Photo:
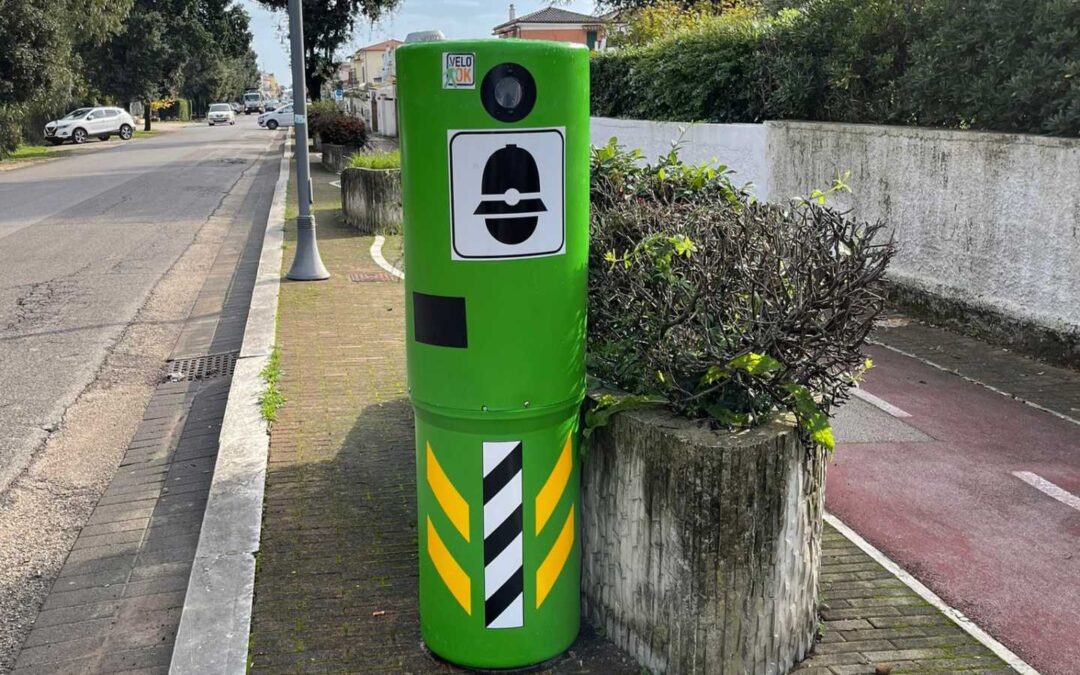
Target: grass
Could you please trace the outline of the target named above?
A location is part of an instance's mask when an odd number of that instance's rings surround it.
[[[263,419],[268,422],[275,422],[277,418],[277,412],[285,402],[285,398],[281,392],[279,385],[281,373],[280,358],[280,349],[276,344],[272,351],[267,364],[260,374],[266,384],[266,388],[259,398],[259,403]]]
[[[354,154],[351,158],[349,168],[379,169],[399,169],[401,165],[400,153],[397,149],[393,151],[372,153],[371,154],[359,153]]]
[[[21,144],[12,152],[0,152],[0,159],[7,161],[20,161],[34,159],[46,156],[48,152],[48,146],[44,145],[29,145]]]

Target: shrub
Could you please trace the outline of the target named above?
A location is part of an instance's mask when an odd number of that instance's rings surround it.
[[[353,147],[361,147],[366,144],[368,132],[365,124],[361,119],[348,115],[340,114],[333,117],[323,118],[319,124],[319,131],[322,142]]]
[[[354,168],[377,169],[400,169],[401,165],[400,152],[396,150],[395,151],[370,153],[354,153],[350,159],[349,167]]]
[[[306,107],[306,111],[309,130],[312,135],[320,133],[320,125],[322,121],[333,118],[342,114],[335,101],[330,100],[321,100],[310,103]]]
[[[910,123],[926,125],[1068,135],[1080,135],[1080,3],[1070,0],[807,0],[797,9],[786,9],[770,15],[743,9],[699,21],[640,47],[596,55],[592,70],[593,114],[685,121],[753,122],[765,119],[803,119],[842,122]]]
[[[910,115],[916,123],[931,126],[965,127],[1074,136],[1080,133],[1080,3],[1075,0],[995,0],[987,3],[967,0],[935,0],[928,6],[926,35],[912,46],[911,66],[901,81],[904,96],[911,101]]]
[[[589,371],[603,382],[639,396],[663,399],[680,414],[732,428],[755,426],[780,411],[792,411],[815,442],[832,447],[827,415],[869,364],[859,351],[884,301],[877,288],[893,252],[892,241],[880,241],[880,225],[857,224],[812,200],[783,206],[757,202],[738,189],[720,167],[681,165],[674,151],[655,165],[638,167],[639,155],[624,152],[613,143],[594,151],[588,313]]]

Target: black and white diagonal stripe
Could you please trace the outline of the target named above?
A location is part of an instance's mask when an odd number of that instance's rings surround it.
[[[489,628],[510,628],[523,626],[522,485],[522,446],[519,441],[505,442],[487,442],[483,444],[484,557],[485,625]]]

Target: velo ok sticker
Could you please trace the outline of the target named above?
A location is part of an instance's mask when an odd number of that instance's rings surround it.
[[[558,255],[565,253],[565,146],[563,128],[505,131],[453,131],[448,132],[451,191],[451,259],[456,260],[495,260]]]

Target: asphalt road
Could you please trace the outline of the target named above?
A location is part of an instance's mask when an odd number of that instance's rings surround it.
[[[94,378],[105,358],[158,281],[193,243],[199,230],[216,213],[226,194],[246,172],[252,172],[271,144],[278,148],[283,134],[258,129],[254,117],[241,116],[234,127],[211,127],[200,125],[126,143],[113,141],[100,151],[78,154],[42,164],[0,173],[0,495],[27,465],[35,452],[63,421],[65,412]]]
[[[1044,675],[1075,674],[1080,656],[1080,425],[886,349],[870,348],[875,364],[864,384],[874,403],[856,399],[841,409],[833,423],[839,444],[828,474],[826,498],[827,509]]]

